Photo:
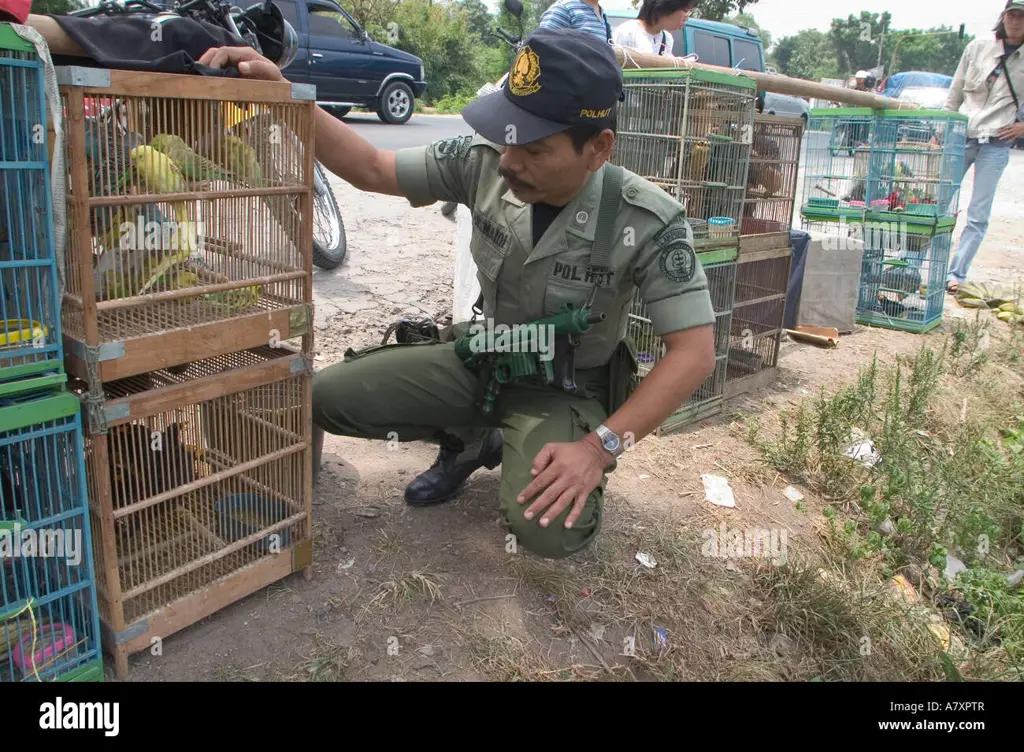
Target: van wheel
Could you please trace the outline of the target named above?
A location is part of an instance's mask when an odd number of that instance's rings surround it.
[[[414,110],[414,96],[410,87],[402,81],[392,81],[383,91],[377,106],[377,115],[383,122],[391,124],[405,124],[411,117]]]

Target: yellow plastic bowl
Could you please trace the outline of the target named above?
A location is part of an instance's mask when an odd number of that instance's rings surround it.
[[[26,341],[32,342],[38,338],[47,336],[48,332],[45,326],[36,321],[22,319],[18,320],[4,320],[3,330],[0,334],[0,347],[7,347],[22,343]]]

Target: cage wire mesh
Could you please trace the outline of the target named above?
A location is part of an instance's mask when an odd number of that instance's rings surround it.
[[[791,259],[790,248],[770,252],[753,254],[750,259],[741,256],[736,271],[737,278],[728,355],[727,384],[777,366],[783,328]]]
[[[953,217],[957,213],[966,147],[967,116],[952,112],[881,111],[877,115],[872,129],[868,195],[868,212],[897,212],[941,218]]]
[[[715,370],[684,404],[660,427],[660,432],[673,429],[710,414],[710,410],[721,400],[724,390],[736,278],[736,250],[732,249],[698,254],[708,280],[708,287],[715,316],[714,333],[716,356]],[[639,368],[633,382],[639,384],[664,356],[666,351],[661,339],[655,332],[646,306],[637,290],[631,303],[627,332],[635,344]]]
[[[306,101],[266,102],[130,95],[115,91],[85,95],[86,117],[78,124],[69,115],[76,86],[60,86],[65,120],[83,132],[68,137],[68,165],[87,164],[88,184],[78,186],[68,171],[69,204],[89,198],[89,230],[83,234],[77,213],[71,211],[68,241],[68,286],[71,297],[64,309],[65,330],[79,341],[86,337],[86,305],[95,301],[100,344],[290,307],[304,302],[304,277],[311,271],[303,251],[306,224],[312,220],[301,211],[300,198],[313,180],[306,172],[303,146],[313,135]],[[81,269],[92,270],[94,297],[86,302]],[[78,134],[84,143],[84,153],[77,153]],[[175,81],[180,91],[187,83]]]
[[[616,141],[611,161],[656,184],[682,204],[693,225],[695,244],[700,248],[711,242],[738,238],[753,135],[756,87],[751,79],[694,69],[624,71],[624,100],[619,109]]]
[[[947,219],[930,226],[909,223],[867,222],[863,234],[864,250],[856,317],[859,323],[919,333],[928,331],[941,323],[944,303],[945,285],[955,220]]]
[[[747,183],[740,231],[742,235],[750,235],[785,232],[791,231],[794,215],[803,130],[803,122],[779,122],[779,117],[758,115],[754,123]]]
[[[94,680],[103,675],[95,579],[93,575],[93,545],[87,506],[81,424],[78,401],[72,394],[39,392],[0,398],[0,544],[0,682]]]
[[[15,388],[12,382],[45,372],[55,373],[63,371],[63,348],[60,333],[58,272],[54,246],[46,130],[45,92],[42,63],[34,51],[21,50],[9,26],[0,26],[0,198],[0,392]]]
[[[826,212],[834,214],[866,211],[870,162],[872,130],[874,122],[872,110],[861,108],[837,108],[833,109],[815,109],[810,112],[806,134],[806,150],[803,193],[803,209],[820,213]]]
[[[160,410],[139,409],[140,415],[110,427],[107,433],[90,436],[85,445],[93,495],[109,488],[109,498],[93,499],[112,510],[113,530],[103,529],[110,549],[116,552],[116,562],[104,555],[108,573],[116,571],[124,623],[129,623],[262,559],[288,550],[311,535],[307,509],[305,449],[310,445],[304,418],[309,376],[303,372],[236,391],[229,385],[240,373],[282,357],[281,350],[270,346],[193,362],[185,372],[161,370],[104,384],[107,400],[143,398],[153,390],[191,384],[194,380],[220,377],[225,394],[200,401],[184,400]],[[104,620],[113,620],[115,605],[100,598]],[[74,379],[71,388],[84,396],[89,386]],[[108,461],[103,466],[98,460],[101,441]]]

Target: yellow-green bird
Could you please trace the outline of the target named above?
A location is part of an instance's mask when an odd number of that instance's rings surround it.
[[[180,193],[186,191],[186,182],[181,172],[169,156],[148,145],[141,145],[131,150],[130,157],[134,170],[151,190],[157,193]],[[183,226],[188,220],[185,202],[177,202],[173,204],[176,219]]]
[[[184,177],[193,181],[213,179],[226,179],[230,177],[229,173],[219,169],[217,165],[194,151],[180,136],[164,133],[155,135],[149,145],[170,157],[177,166]]]
[[[240,138],[232,134],[225,134],[225,144],[229,169],[232,174],[243,180],[247,180],[257,186],[262,184],[261,168],[254,149]]]

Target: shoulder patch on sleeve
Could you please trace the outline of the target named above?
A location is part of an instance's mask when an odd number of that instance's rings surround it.
[[[674,283],[685,284],[691,280],[696,272],[697,264],[696,254],[693,246],[691,229],[686,221],[681,219],[677,219],[664,227],[654,236],[653,240],[659,250],[658,265],[660,272]]]
[[[672,197],[668,192],[648,181],[627,171],[622,184],[622,194],[625,201],[631,205],[637,207],[655,215],[663,223],[670,223],[684,211],[683,205]]]
[[[434,146],[434,153],[437,159],[460,159],[466,156],[473,140],[473,136],[461,136],[439,141]]]

